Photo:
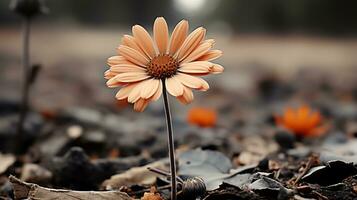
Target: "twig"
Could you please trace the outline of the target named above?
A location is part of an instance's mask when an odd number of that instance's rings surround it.
[[[329,198],[316,191],[312,191],[312,193],[316,195],[320,198],[324,200],[329,200]]]
[[[293,185],[296,185],[301,179],[311,168],[313,164],[317,161],[317,156],[315,155],[314,155],[310,156],[310,157],[306,165],[306,166],[301,174],[298,176]]]
[[[152,167],[150,167],[146,168],[150,171],[157,173],[157,174],[169,177],[172,175],[170,173],[160,169]],[[184,182],[183,179],[182,179],[178,176],[176,176],[176,179],[179,180],[177,181],[182,183]]]

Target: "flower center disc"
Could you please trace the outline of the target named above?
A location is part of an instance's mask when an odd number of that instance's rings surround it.
[[[147,71],[149,75],[157,79],[169,78],[170,77],[174,75],[175,75],[179,65],[178,61],[171,56],[166,54],[164,55],[159,55],[153,58],[150,62],[147,67]]]

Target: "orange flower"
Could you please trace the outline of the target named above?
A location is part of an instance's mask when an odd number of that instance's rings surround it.
[[[165,82],[166,89],[172,95],[185,104],[192,102],[193,98],[192,89],[206,91],[209,87],[208,83],[203,79],[198,76],[221,73],[224,69],[221,65],[208,62],[222,56],[221,50],[211,50],[214,44],[214,39],[205,40],[206,29],[200,27],[194,30],[191,34],[187,35],[189,26],[187,21],[183,20],[177,24],[170,38],[167,23],[163,17],[160,17],[155,20],[153,28],[153,39],[149,34],[142,26],[136,25],[132,27],[133,36],[128,35],[124,35],[122,39],[122,43],[117,49],[119,55],[108,58],[108,64],[111,68],[105,72],[104,76],[107,80],[107,87],[114,87],[123,86],[116,95],[117,100],[126,100],[134,105],[134,110],[142,112],[150,102],[158,99],[162,95],[163,82]]]
[[[203,127],[211,127],[215,126],[217,119],[217,115],[215,111],[211,109],[207,108],[201,108],[197,107],[189,110],[187,119],[189,123]]]
[[[318,136],[326,132],[327,128],[327,126],[322,125],[322,117],[320,113],[321,112],[311,110],[311,108],[307,106],[302,106],[296,109],[290,108],[286,108],[283,115],[281,116],[277,116],[275,117],[276,121],[276,124],[285,128],[297,135],[304,136]]]

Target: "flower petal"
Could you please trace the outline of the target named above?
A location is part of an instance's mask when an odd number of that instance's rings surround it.
[[[160,82],[160,80],[156,79],[149,79],[149,81],[148,79],[142,89],[140,97],[146,99],[147,99],[153,96],[156,92],[159,86]]]
[[[121,82],[116,80],[116,78],[118,75],[115,76],[109,79],[106,83],[106,85],[110,88],[118,87],[119,86],[125,84]]]
[[[138,112],[143,112],[147,106],[149,104],[150,100],[140,98],[139,100],[134,103],[134,110]]]
[[[206,41],[202,43],[185,58],[182,62],[183,63],[194,61],[198,59],[198,58],[202,56],[210,50],[213,46],[214,41],[212,40],[206,40]]]
[[[106,70],[104,74],[104,78],[106,79],[110,79],[117,75],[119,73],[113,72],[109,69],[110,70]]]
[[[197,59],[199,61],[209,61],[219,58],[221,55],[222,57],[223,52],[219,50],[211,50],[209,51]]]
[[[121,45],[118,48],[119,53],[128,60],[133,63],[141,66],[146,67],[147,63],[149,63],[149,60],[141,54],[141,53],[134,49],[127,46]]]
[[[133,35],[141,49],[142,49],[149,58],[152,58],[156,56],[156,52],[155,51],[153,42],[151,37],[147,31],[141,26],[140,25],[136,25],[132,27],[132,31]]]
[[[198,89],[198,90],[203,91],[207,91],[209,89],[209,85],[204,79],[200,78],[201,83],[201,87],[199,88]]]
[[[296,113],[293,109],[289,108],[287,108],[284,112],[283,119],[283,123],[286,128],[291,129],[293,130],[297,128],[296,123],[295,124],[296,120],[295,121],[296,117]]]
[[[166,54],[168,43],[169,38],[168,29],[167,23],[163,17],[159,17],[155,20],[153,29],[154,37],[160,54]]]
[[[184,87],[181,83],[181,82],[176,79],[174,75],[173,77],[168,78],[167,77],[165,82],[166,88],[166,90],[172,95],[176,97],[177,96],[181,96],[183,93]]]
[[[113,57],[109,57],[107,60],[107,64],[110,66],[117,65],[117,64],[130,63],[130,62],[126,60],[127,59],[122,56],[111,56]]]
[[[307,126],[311,128],[315,127],[319,125],[321,121],[321,117],[322,118],[320,113],[318,112],[312,112],[309,116],[307,124]]]
[[[184,85],[188,87],[198,89],[196,88],[201,88],[202,86],[202,81],[200,79],[202,78],[197,77],[182,73],[178,72],[175,77]]]
[[[155,93],[151,98],[154,102],[155,101],[159,99],[162,93],[163,87],[162,82],[163,81],[159,80],[159,85]]]
[[[127,84],[129,85],[125,86],[118,91],[115,97],[119,100],[125,99],[129,97],[128,96],[132,90],[138,83],[134,83],[130,84]]]
[[[144,51],[140,48],[136,41],[134,37],[129,35],[124,35],[122,39],[122,44],[129,47],[134,49],[141,53],[145,58],[146,56],[146,55]]]
[[[187,87],[184,87],[184,90],[183,95],[177,97],[178,100],[182,103],[186,105],[192,102],[194,98],[193,93],[191,89]]]
[[[132,64],[118,64],[120,65],[115,65],[110,68],[110,71],[113,72],[118,73],[135,72],[147,72],[145,71],[147,70],[142,67]]]
[[[218,64],[214,64],[210,70],[211,73],[214,74],[218,74],[223,72],[224,71],[224,67]]]
[[[172,55],[174,55],[181,46],[185,40],[187,36],[189,25],[187,21],[186,20],[182,20],[177,24],[172,33],[172,35],[170,41],[169,53]]]
[[[180,62],[188,56],[193,50],[197,48],[197,47],[201,42],[205,36],[206,31],[207,30],[201,27],[200,27],[195,30],[187,37],[182,45],[182,47],[178,50],[177,54],[178,53],[177,57]]]
[[[131,91],[128,96],[128,102],[133,103],[134,103],[140,99],[142,88],[148,80],[140,82],[131,90]]]
[[[196,62],[185,63],[181,64],[179,68],[178,67],[178,71],[188,73],[192,73],[203,74],[208,73],[210,72],[212,67],[213,67],[213,64],[209,62],[203,61],[194,61]]]
[[[150,77],[146,72],[129,72],[127,73],[122,73],[115,76],[114,79],[118,82],[126,83],[135,82],[139,81],[144,80]]]

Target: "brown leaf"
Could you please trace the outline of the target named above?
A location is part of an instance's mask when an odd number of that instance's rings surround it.
[[[141,167],[134,167],[120,174],[115,175],[113,176],[109,179],[103,182],[103,187],[108,190],[118,189],[123,186],[128,186],[128,187],[135,184],[142,185],[149,185],[153,184],[156,180],[156,178],[158,175],[152,172],[147,169],[149,167],[153,168],[157,168],[165,170],[167,169],[167,165],[166,167],[167,162],[162,161],[158,161]]]

